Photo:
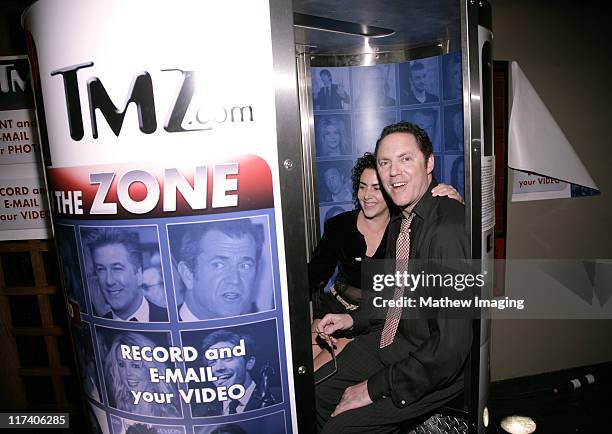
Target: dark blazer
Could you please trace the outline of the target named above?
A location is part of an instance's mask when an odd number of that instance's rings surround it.
[[[243,412],[243,413],[277,404],[283,402],[282,392],[280,387],[272,386],[270,389],[270,394],[273,399],[269,402],[265,403],[260,399],[261,394],[257,386],[249,400]],[[223,403],[220,401],[215,401],[210,403],[197,403],[191,404],[192,414],[195,417],[206,417],[223,415]]]
[[[338,92],[338,84],[331,84],[330,90],[330,94],[326,96],[325,90],[326,88],[324,87],[319,90],[315,102],[315,108],[319,110],[343,109],[342,102],[349,103],[350,99],[347,94],[341,96]]]
[[[167,311],[166,309],[155,304],[149,301],[149,322],[168,322],[168,317]]]
[[[425,93],[426,97],[425,101],[421,103],[414,95],[411,89],[407,89],[402,91],[402,105],[424,104],[434,102],[439,102],[439,98],[437,96],[426,91]]]
[[[337,266],[339,271],[336,279],[356,288],[361,288],[361,274],[362,266],[367,260],[366,254],[367,246],[364,237],[357,228],[357,221],[359,210],[353,210],[334,216],[326,221],[323,235],[312,255],[311,260],[308,265],[308,273],[309,283],[314,309],[314,318],[321,318],[327,313],[345,313],[346,309],[332,296],[322,292]],[[386,232],[377,250],[372,259],[383,259],[386,248]],[[354,303],[358,302],[341,293],[345,300]],[[339,288],[335,288],[340,292]]]
[[[165,308],[157,306],[157,305],[147,300],[149,308],[149,322],[168,322],[168,317],[167,311]],[[109,319],[113,319],[112,312],[112,311],[107,313],[102,317]]]

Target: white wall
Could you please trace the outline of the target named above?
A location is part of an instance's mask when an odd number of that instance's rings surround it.
[[[495,60],[517,60],[519,64],[561,127],[603,194],[598,197],[513,203],[508,206],[508,258],[612,258],[612,86],[610,46],[612,30],[604,9],[605,2],[514,0],[491,0],[493,11],[494,54]],[[491,373],[492,381],[591,364],[612,361],[612,320],[572,321],[551,320],[521,321],[494,321],[492,328]]]

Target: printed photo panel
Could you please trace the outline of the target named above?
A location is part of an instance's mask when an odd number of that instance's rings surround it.
[[[182,412],[178,392],[177,383],[163,381],[153,382],[151,376],[151,369],[155,368],[159,372],[165,372],[166,368],[175,368],[174,363],[158,361],[152,358],[149,362],[143,358],[138,361],[131,351],[127,357],[124,353],[124,348],[136,347],[140,348],[171,347],[170,332],[157,332],[137,330],[126,330],[100,326],[96,326],[97,340],[102,361],[103,375],[109,407],[135,414],[152,417],[182,417]],[[147,402],[143,396],[146,391],[159,397],[172,394],[173,398],[167,402]]]
[[[373,109],[387,107],[392,107],[397,105],[396,85],[396,65],[392,64],[382,64],[380,65],[353,67],[352,69],[354,96],[355,94],[355,103],[353,108],[358,109]]]
[[[312,68],[311,72],[312,78],[312,86],[314,111],[350,109],[352,100],[350,94],[351,90],[349,78],[349,68],[335,67],[337,68]]]
[[[418,105],[436,103],[440,102],[440,93],[438,57],[429,57],[399,64],[400,88],[400,101],[401,105]]]
[[[206,372],[206,381],[188,383],[189,403],[191,407],[192,417],[204,417],[237,415],[280,404],[285,400],[281,384],[281,377],[278,347],[270,337],[277,336],[276,320],[272,319],[243,325],[204,330],[181,331],[182,345],[194,347],[198,353],[198,359],[185,364],[186,368],[190,368],[196,372]]]
[[[315,132],[316,138],[317,158],[326,157],[348,156],[353,153],[352,146],[351,123],[350,115],[342,114],[336,114],[334,115],[319,115],[315,116]]]
[[[271,310],[275,307],[269,220],[266,215],[258,216],[168,225],[167,229],[172,261],[172,270],[179,320],[185,322],[238,317]]]
[[[121,321],[154,322],[168,322],[166,290],[163,278],[157,225],[145,225],[143,226],[81,226],[80,230],[82,250],[85,266],[88,290],[94,316]]]
[[[333,203],[350,202],[353,200],[352,193],[351,172],[353,164],[353,160],[336,160],[334,161],[321,161],[317,163],[317,172],[319,199],[319,203]]]

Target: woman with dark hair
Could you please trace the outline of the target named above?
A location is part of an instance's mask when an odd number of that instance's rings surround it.
[[[314,251],[308,267],[310,291],[313,295],[314,319],[311,330],[313,338],[313,354],[315,370],[330,360],[331,354],[325,350],[325,344],[317,338],[317,323],[327,313],[343,313],[357,309],[362,298],[361,281],[361,267],[363,262],[372,259],[383,259],[386,231],[390,218],[389,206],[393,206],[381,187],[376,170],[376,157],[370,153],[365,153],[356,163],[352,171],[353,198],[355,202],[355,209],[338,215],[326,221],[323,236]],[[447,196],[460,201],[461,197],[453,187],[445,184],[440,184],[431,191],[434,196]],[[323,290],[337,266],[338,272],[330,292],[323,294]],[[350,340],[343,338],[337,340],[335,352],[339,353]]]

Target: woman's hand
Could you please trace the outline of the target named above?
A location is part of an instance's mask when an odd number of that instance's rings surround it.
[[[464,205],[464,200],[456,189],[451,185],[442,183],[434,187],[431,192],[433,197],[440,196],[446,196],[450,198],[458,201]]]

